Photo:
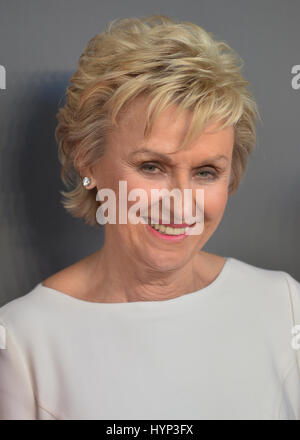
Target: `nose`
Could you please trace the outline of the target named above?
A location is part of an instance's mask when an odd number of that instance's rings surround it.
[[[169,188],[170,190],[176,188],[180,190],[183,196],[184,190],[184,189],[188,188],[192,188],[191,187],[190,177],[188,171],[184,169],[181,169],[176,172],[170,179]]]
[[[194,196],[194,192],[191,183],[189,174],[187,170],[181,169],[175,174],[171,177],[169,182],[168,189],[171,192],[173,189],[174,196],[170,197],[170,223],[176,223],[185,224],[185,218],[187,220],[194,215],[194,207],[195,203]]]

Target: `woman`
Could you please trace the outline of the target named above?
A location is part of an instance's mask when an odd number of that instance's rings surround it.
[[[263,269],[239,260],[206,252],[201,250],[220,224],[228,198],[239,186],[250,154],[255,147],[255,120],[260,115],[240,71],[238,56],[226,43],[214,40],[213,36],[197,25],[187,22],[177,23],[165,16],[116,20],[89,42],[80,58],[78,71],[71,78],[65,105],[59,111],[56,133],[64,182],[70,187],[64,194],[64,207],[73,215],[99,227],[98,214],[107,200],[96,197],[103,188],[116,196],[116,223],[110,219],[105,225],[105,245],[98,251],[42,281],[27,294],[8,303],[0,309],[2,349],[0,353],[0,418],[8,419],[300,419],[300,378],[298,342],[291,332],[300,322],[300,284],[287,272]],[[152,190],[171,189],[192,190],[192,212],[178,220],[181,204],[163,207],[163,198],[159,199],[159,217],[151,216]],[[137,188],[149,197],[142,207],[144,222],[129,222],[129,211],[137,200],[127,195]],[[202,218],[194,216],[197,206],[197,190],[205,194],[201,233],[192,233]],[[125,221],[120,221],[120,207],[127,197]],[[127,194],[120,193],[119,182],[126,182]],[[166,223],[163,217],[165,213],[172,215]]]

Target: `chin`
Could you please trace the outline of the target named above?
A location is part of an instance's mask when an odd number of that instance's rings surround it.
[[[172,270],[181,267],[188,261],[191,256],[191,252],[188,252],[188,248],[185,251],[172,249],[168,250],[164,250],[156,248],[150,249],[146,253],[144,248],[142,252],[143,258],[146,263],[150,267],[154,268],[157,270]]]

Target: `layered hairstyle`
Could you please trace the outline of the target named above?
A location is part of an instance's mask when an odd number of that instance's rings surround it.
[[[241,73],[244,62],[234,50],[225,42],[215,40],[213,34],[193,23],[185,21],[177,22],[169,17],[160,15],[153,15],[149,17],[116,19],[109,23],[105,30],[95,36],[89,41],[79,59],[77,71],[72,75],[66,91],[65,102],[56,115],[58,120],[55,135],[58,146],[58,154],[61,165],[61,178],[69,191],[61,191],[63,207],[75,217],[81,217],[88,225],[97,225],[96,214],[99,204],[96,199],[97,188],[87,191],[82,184],[81,170],[92,166],[104,154],[106,147],[106,136],[109,130],[116,129],[118,125],[118,117],[135,98],[145,95],[151,99],[147,110],[144,136],[148,136],[155,121],[163,110],[174,103],[179,111],[190,110],[193,114],[182,147],[194,140],[210,122],[220,122],[219,130],[229,125],[234,125],[234,142],[232,160],[231,178],[228,191],[230,195],[236,191],[242,179],[250,153],[254,150],[256,142],[255,122],[260,116],[248,82]]]

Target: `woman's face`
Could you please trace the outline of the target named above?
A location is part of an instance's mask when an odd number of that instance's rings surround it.
[[[106,152],[102,158],[93,166],[91,174],[98,189],[109,188],[115,192],[117,200],[116,214],[117,212],[116,224],[105,224],[106,245],[117,245],[119,252],[123,251],[134,260],[145,263],[150,268],[162,270],[176,269],[189,261],[204,245],[212,235],[220,222],[224,212],[228,196],[228,187],[230,180],[232,154],[234,139],[234,130],[232,126],[212,134],[206,133],[218,126],[210,124],[205,132],[183,150],[179,150],[190,119],[190,114],[184,113],[175,120],[175,107],[171,107],[162,113],[153,127],[152,133],[147,140],[143,135],[147,101],[139,97],[129,108],[120,120],[120,126],[108,136]],[[126,224],[118,224],[119,207],[119,181],[127,181],[127,194],[133,189],[142,189],[147,193],[149,202],[149,219],[151,214],[151,188],[171,190],[178,187],[183,192],[183,188],[191,188],[193,196],[193,215],[195,215],[196,189],[204,189],[204,229],[200,235],[187,235],[183,239],[167,240],[165,235],[142,223],[132,224],[128,220]],[[127,201],[127,210],[140,199],[134,201]],[[168,224],[174,223],[172,215]],[[214,160],[216,155],[225,156]],[[159,219],[162,220],[161,209]],[[183,212],[182,223],[185,221]]]

